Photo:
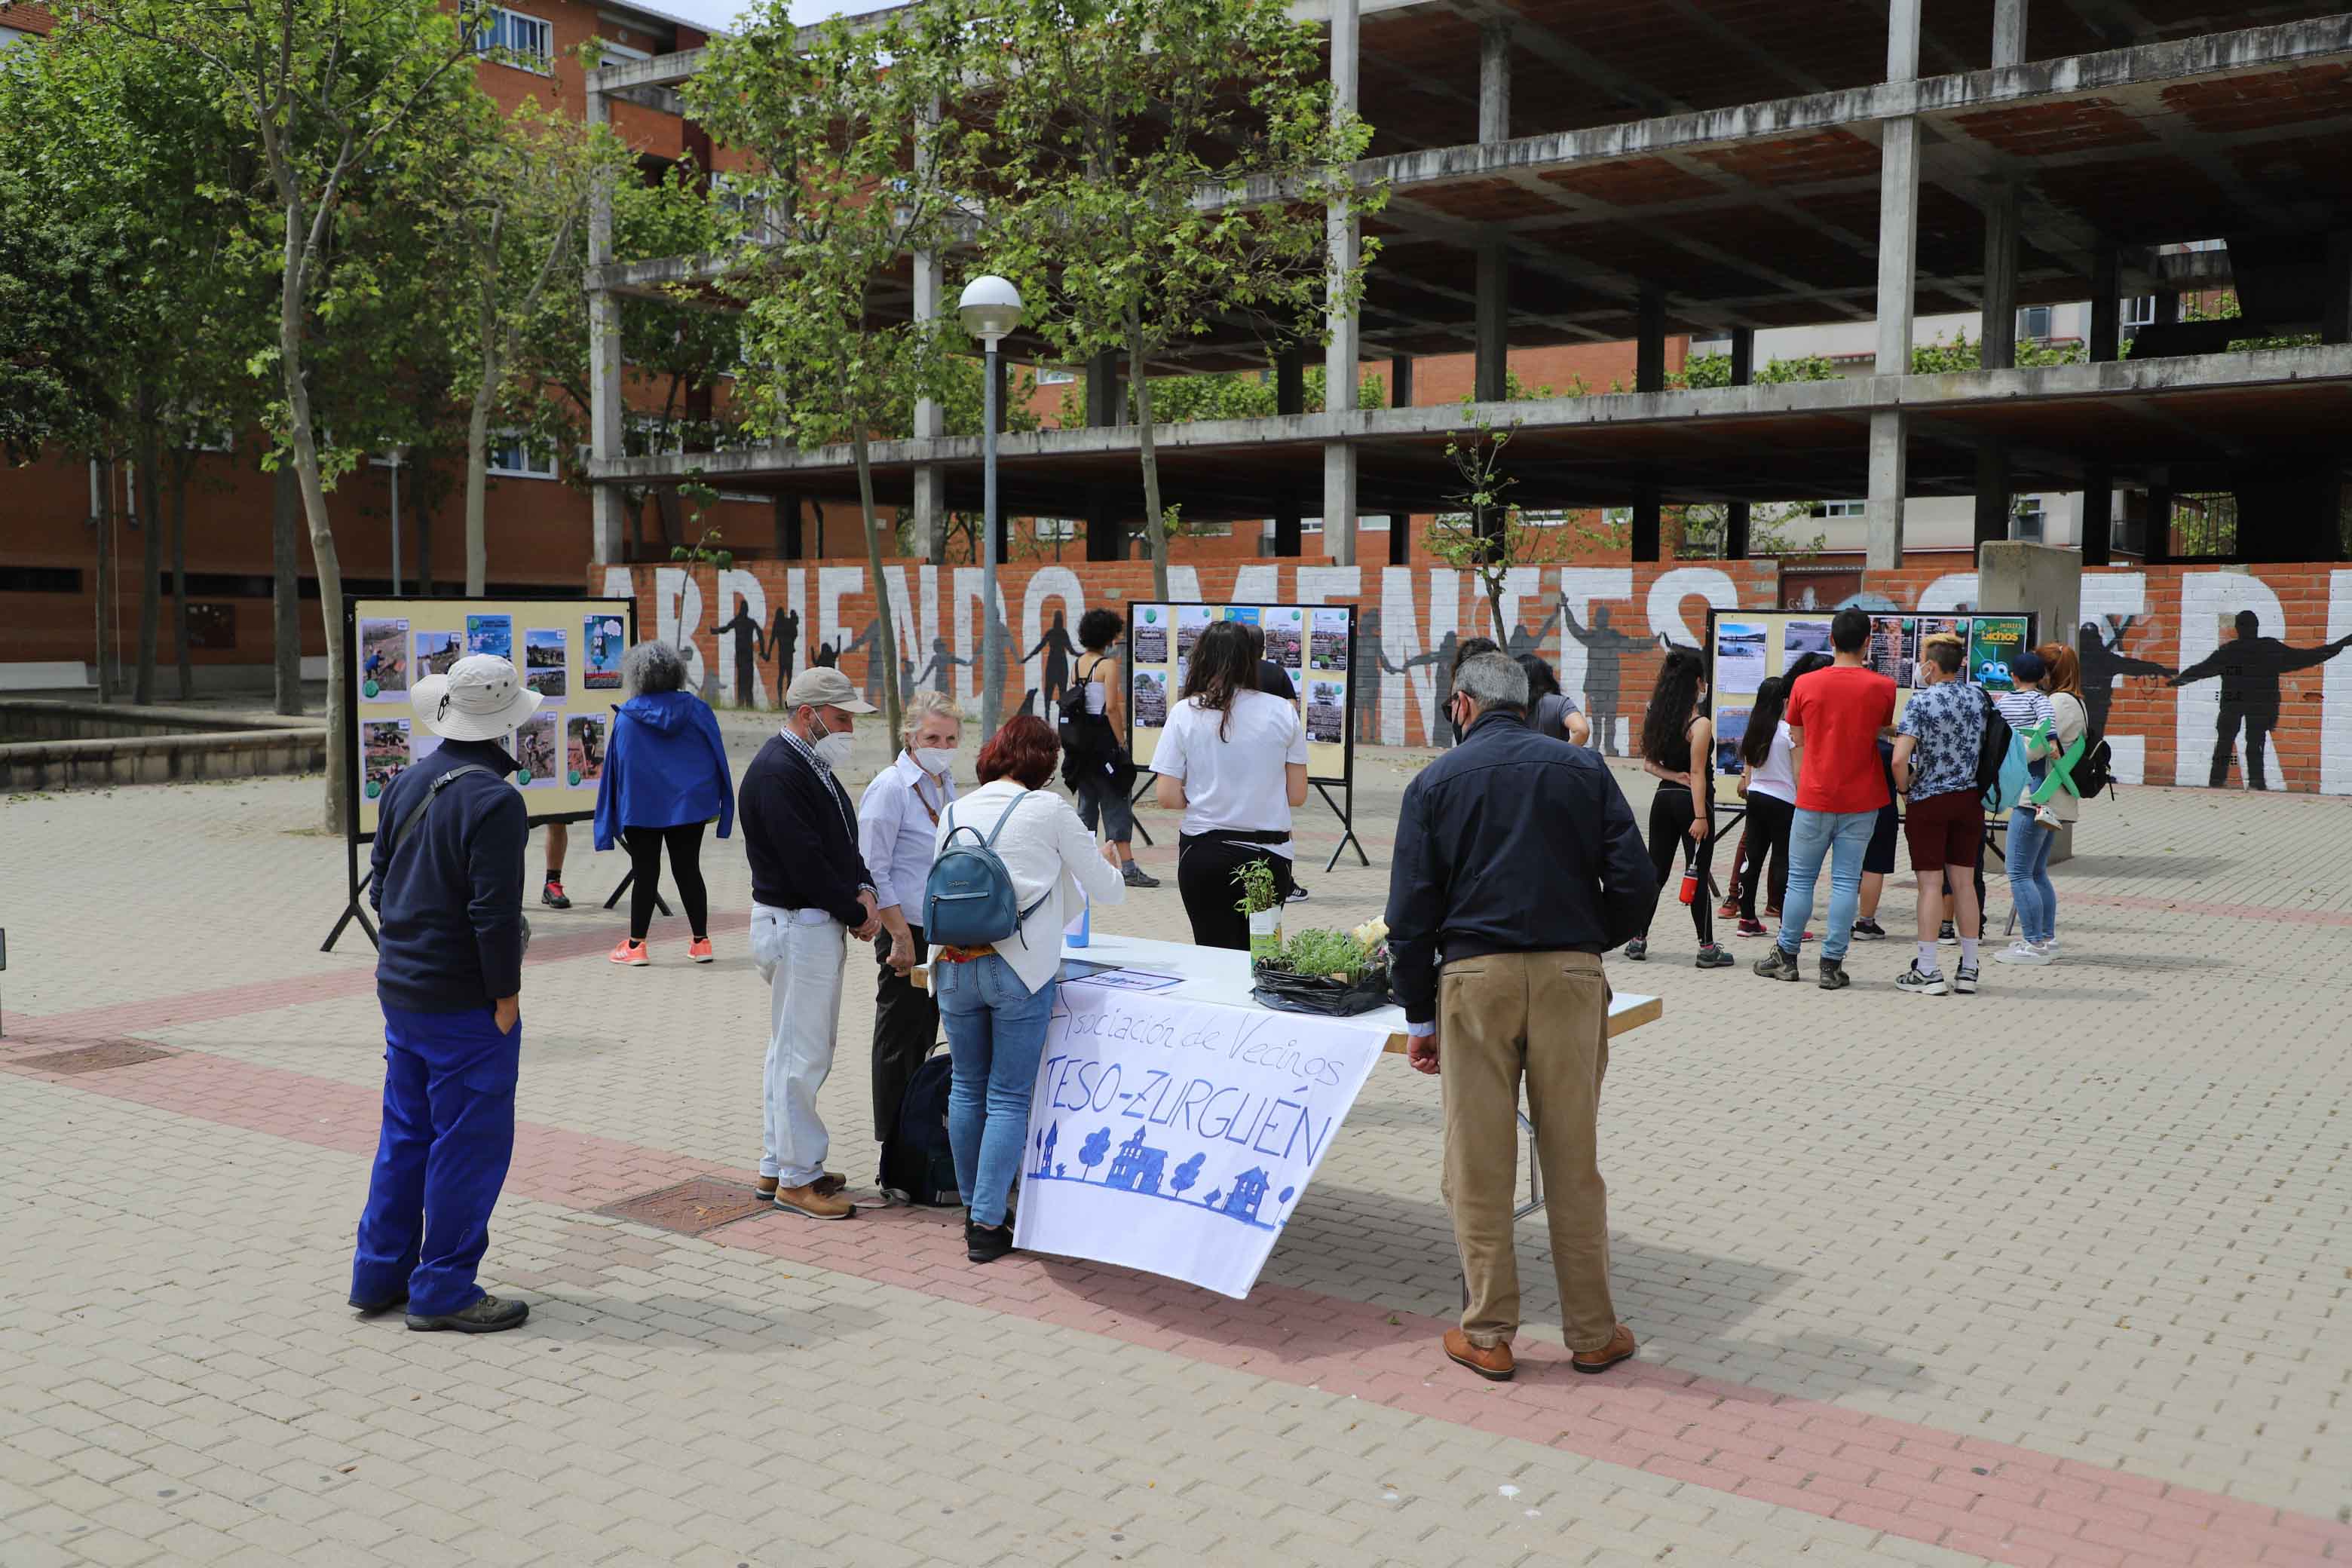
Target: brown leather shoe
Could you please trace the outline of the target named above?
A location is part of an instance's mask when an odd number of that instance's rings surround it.
[[[1608,1344],[1599,1351],[1571,1352],[1571,1363],[1575,1371],[1583,1373],[1599,1373],[1635,1354],[1638,1344],[1630,1328],[1620,1322]]]
[[[837,1194],[845,1190],[847,1184],[845,1176],[827,1171],[822,1173],[815,1183],[811,1184],[815,1192],[828,1196]]]
[[[1515,1357],[1507,1342],[1483,1348],[1471,1342],[1460,1329],[1452,1329],[1445,1331],[1443,1342],[1444,1352],[1449,1359],[1490,1381],[1509,1381],[1515,1373]]]
[[[758,1198],[764,1201],[772,1201],[779,1184],[779,1178],[775,1176],[761,1176],[757,1179],[755,1192]]]
[[[844,1197],[821,1191],[817,1184],[798,1187],[779,1187],[773,1200],[774,1207],[820,1220],[845,1220],[856,1213],[856,1205]]]

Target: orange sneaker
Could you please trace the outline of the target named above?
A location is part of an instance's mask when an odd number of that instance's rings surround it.
[[[706,937],[694,939],[689,945],[688,955],[691,961],[698,963],[709,963],[714,962],[715,956],[711,941]]]
[[[646,966],[650,962],[647,944],[642,941],[625,939],[614,948],[608,955],[609,961],[616,964],[634,966]]]

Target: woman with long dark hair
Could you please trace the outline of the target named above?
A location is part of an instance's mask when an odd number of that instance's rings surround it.
[[[1286,900],[1292,888],[1291,811],[1304,802],[1308,789],[1306,735],[1298,710],[1289,702],[1258,689],[1257,659],[1246,629],[1237,622],[1218,621],[1206,627],[1192,649],[1179,700],[1172,704],[1152,755],[1157,803],[1164,809],[1183,811],[1179,841],[1178,884],[1197,945],[1244,951],[1249,947],[1248,919],[1241,910],[1234,873],[1245,865],[1264,861],[1272,867],[1278,902]]]
[[[1728,967],[1734,961],[1714,942],[1712,900],[1707,885],[1713,840],[1711,816],[1713,731],[1707,713],[1704,659],[1696,649],[1676,647],[1669,650],[1650,700],[1641,735],[1644,770],[1661,781],[1652,800],[1649,848],[1661,889],[1671,879],[1677,847],[1699,882],[1689,907],[1700,945],[1695,965],[1702,969]],[[1638,961],[1646,958],[1648,930],[1625,945],[1625,957]]]
[[[1781,676],[1762,680],[1757,691],[1741,749],[1744,765],[1738,789],[1747,804],[1747,839],[1750,848],[1746,874],[1739,885],[1739,934],[1744,937],[1768,934],[1756,908],[1758,887],[1769,865],[1768,908],[1777,910],[1786,889],[1789,842],[1795,810],[1796,769],[1791,733],[1783,721],[1789,681]]]

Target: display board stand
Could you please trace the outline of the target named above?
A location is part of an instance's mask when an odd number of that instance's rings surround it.
[[[1340,822],[1343,831],[1341,839],[1335,847],[1326,867],[1327,874],[1335,868],[1339,858],[1349,846],[1354,845],[1361,865],[1368,868],[1370,864],[1369,858],[1353,828],[1351,814],[1352,789],[1345,784],[1340,787],[1349,803],[1344,805],[1333,800],[1323,781],[1309,780]]]
[[[359,865],[357,837],[346,833],[347,867],[347,900],[344,909],[320,947],[321,952],[331,952],[347,926],[355,921],[373,944],[380,948],[381,942],[376,929],[366,914],[362,900],[365,884]]]
[[[633,868],[623,878],[602,906],[608,910],[615,908],[618,902],[633,883],[635,873]],[[668,917],[673,912],[657,890],[654,895],[656,904],[662,916]]]

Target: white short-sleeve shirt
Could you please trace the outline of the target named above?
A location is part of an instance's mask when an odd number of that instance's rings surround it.
[[[1230,715],[1220,715],[1190,698],[1174,705],[1153,752],[1152,771],[1182,781],[1188,804],[1181,831],[1192,836],[1222,830],[1286,833],[1292,827],[1285,764],[1307,763],[1307,742],[1300,714],[1289,701],[1254,689],[1235,694]],[[1287,840],[1265,847],[1288,858],[1293,849]]]

